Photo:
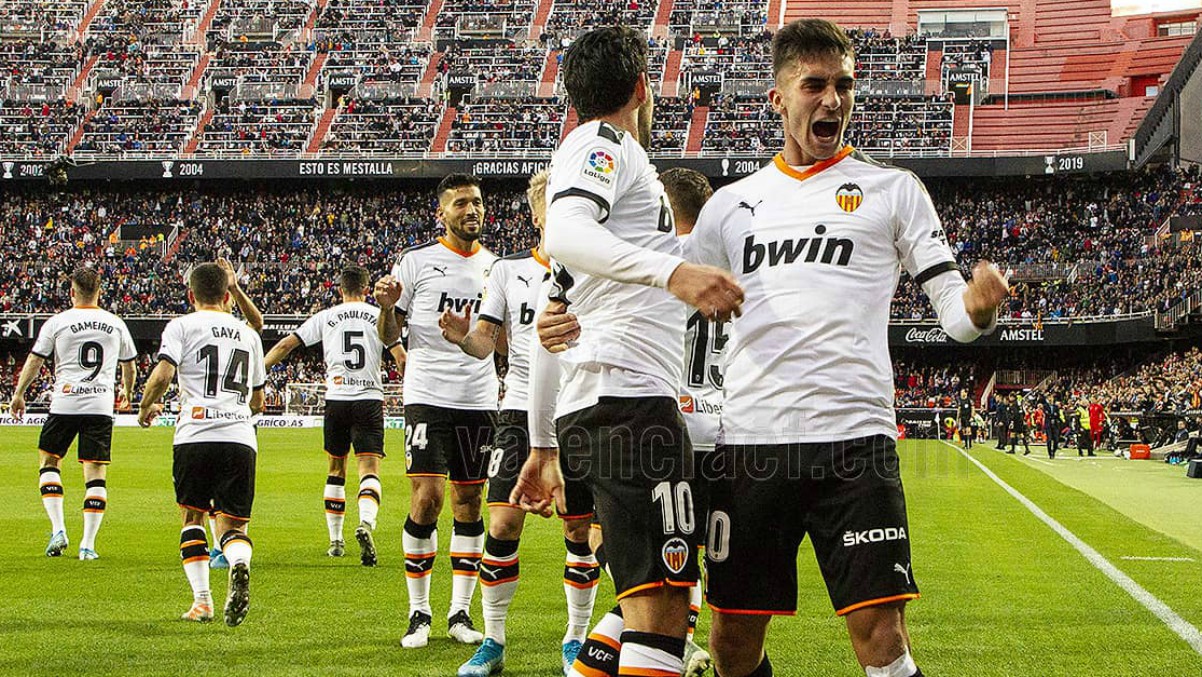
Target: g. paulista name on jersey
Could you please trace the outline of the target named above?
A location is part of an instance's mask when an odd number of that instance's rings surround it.
[[[745,239],[743,250],[743,273],[752,273],[766,263],[770,267],[785,264],[793,264],[804,254],[804,263],[817,263],[847,267],[855,247],[853,240],[837,237],[822,237],[828,233],[827,226],[820,224],[814,228],[815,237],[804,237],[757,243],[754,235],[748,235]]]

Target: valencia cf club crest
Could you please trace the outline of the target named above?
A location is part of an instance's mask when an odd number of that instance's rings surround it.
[[[836,194],[836,200],[841,209],[848,213],[852,213],[856,211],[863,201],[863,193],[860,187],[854,183],[846,183],[839,188]]]
[[[665,543],[662,549],[662,559],[669,570],[676,574],[683,572],[688,561],[689,551],[688,545],[683,539],[677,538],[673,538]]]

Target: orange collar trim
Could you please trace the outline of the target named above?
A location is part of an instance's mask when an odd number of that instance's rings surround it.
[[[539,255],[538,247],[531,248],[531,251],[534,259],[539,263],[546,269],[550,270],[549,259],[545,259]]]
[[[481,249],[481,246],[479,242],[474,242],[472,250],[468,251],[460,250],[451,244],[443,237],[439,237],[437,241],[447,248],[459,255],[465,257],[471,257]]]
[[[799,171],[790,166],[784,159],[782,154],[777,154],[774,158],[774,163],[781,172],[799,181],[803,181],[833,166],[844,159],[855,150],[852,146],[846,145],[834,156],[826,160],[816,163],[804,171]]]

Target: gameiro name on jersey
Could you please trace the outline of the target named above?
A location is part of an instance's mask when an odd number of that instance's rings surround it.
[[[226,312],[199,310],[172,320],[165,328],[158,357],[176,366],[180,395],[180,411],[174,433],[174,443],[213,442],[238,443],[257,450],[255,430],[249,403],[252,391],[263,388],[266,379],[262,345],[259,334]]]
[[[847,146],[830,159],[802,169],[790,167],[781,156],[757,172],[717,191],[702,210],[688,245],[689,259],[731,270],[746,293],[741,317],[734,319],[727,353],[721,439],[729,444],[766,444],[833,442],[879,434],[896,437],[892,373],[887,334],[891,302],[903,267],[922,285],[939,277],[939,283],[964,285],[932,202],[919,180],[907,171],[877,164]],[[961,309],[949,333],[959,340],[974,340],[979,334]],[[936,305],[946,329],[952,313]]]
[[[496,256],[478,243],[470,253],[452,248],[442,237],[433,241],[407,249],[400,254],[391,274],[403,286],[396,311],[405,314],[408,327],[408,358],[405,367],[403,397],[404,404],[421,404],[458,409],[496,411],[499,388],[493,361],[474,358],[443,338],[437,321],[445,309],[460,315],[470,304],[473,316],[479,314],[486,278]]]
[[[559,355],[567,373],[556,410],[557,418],[593,405],[602,397],[678,396],[681,375],[683,335],[686,319],[685,304],[662,287],[620,282],[572,269],[552,256],[552,297],[567,303],[581,325],[581,336],[574,346]],[[600,210],[599,223],[620,241],[657,254],[665,261],[683,256],[683,248],[676,236],[673,214],[656,170],[634,136],[603,122],[593,120],[574,129],[552,157],[548,189],[550,212],[555,213],[556,203],[566,198],[591,200]],[[548,242],[553,236],[558,223],[548,217]],[[668,277],[676,265],[667,265],[663,277]]]
[[[128,328],[120,318],[100,308],[73,308],[50,317],[40,330],[31,352],[44,359],[53,359],[55,376],[50,413],[69,415],[113,415],[115,398],[114,387],[114,375],[118,361],[127,362],[136,359],[136,349]]]
[[[534,323],[540,302],[539,291],[550,272],[549,262],[540,257],[536,249],[504,257],[494,263],[488,277],[478,318],[503,327],[507,331],[508,354],[508,368],[505,378],[505,395],[501,405],[503,409],[525,411],[527,407],[530,375],[530,348],[536,337]]]
[[[321,341],[326,368],[326,400],[338,401],[368,400],[383,401],[382,381],[380,373],[382,356],[385,346],[378,338],[376,326],[380,309],[364,302],[347,302],[319,312],[310,318],[296,330],[295,335],[307,348]]]

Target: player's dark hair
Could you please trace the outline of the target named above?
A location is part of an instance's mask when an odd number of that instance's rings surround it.
[[[446,192],[455,190],[459,188],[473,186],[480,187],[480,179],[475,175],[464,173],[452,173],[443,178],[438,185],[436,191],[436,195],[440,200]]]
[[[660,180],[663,184],[675,217],[690,224],[695,224],[701,209],[713,194],[713,189],[704,174],[692,169],[680,167],[672,167],[660,173]]]
[[[563,63],[564,83],[571,101],[581,123],[616,112],[624,107],[633,95],[638,81],[648,71],[647,58],[648,49],[646,36],[634,29],[624,26],[607,26],[592,30],[578,37],[567,50]]]
[[[189,287],[198,303],[211,304],[217,304],[222,302],[228,290],[228,280],[226,271],[215,263],[202,263],[193,268],[189,277]]]
[[[369,274],[367,270],[360,266],[351,265],[347,267],[341,272],[340,279],[340,287],[345,293],[358,295],[363,293],[368,286]]]
[[[100,287],[100,276],[98,272],[90,268],[83,267],[75,269],[70,277],[72,286],[75,290],[77,295],[89,299],[95,298],[98,295]]]
[[[775,35],[772,42],[773,67],[774,77],[778,78],[783,70],[794,65],[799,58],[806,57],[832,55],[855,57],[853,44],[847,35],[837,24],[825,19],[809,18],[794,21],[781,28]]]

